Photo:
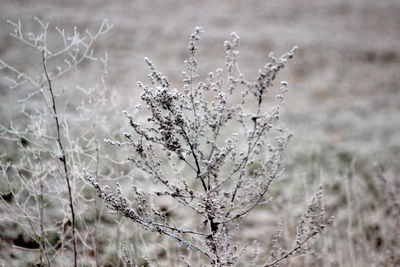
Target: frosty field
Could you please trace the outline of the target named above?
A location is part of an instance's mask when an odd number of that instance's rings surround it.
[[[279,176],[264,199],[271,201],[260,206],[240,221],[242,228],[232,236],[244,251],[235,266],[263,266],[271,261],[274,244],[280,244],[282,255],[294,245],[297,224],[322,184],[325,213],[335,219],[324,231],[309,242],[304,255],[283,260],[279,266],[400,266],[400,166],[400,44],[399,1],[345,0],[234,1],[161,1],[102,1],[16,1],[2,0],[0,4],[0,60],[19,71],[35,77],[44,73],[42,53],[9,35],[20,21],[23,33],[40,31],[38,20],[49,24],[47,35],[50,50],[62,47],[63,42],[56,28],[63,29],[68,36],[74,33],[74,25],[83,37],[86,29],[95,34],[102,24],[108,30],[93,43],[95,60],[85,60],[52,82],[59,117],[75,205],[78,266],[129,266],[128,256],[139,266],[184,266],[186,261],[193,266],[209,265],[205,258],[164,236],[145,231],[138,225],[120,215],[110,213],[85,176],[86,172],[96,176],[103,185],[107,184],[114,190],[118,181],[129,199],[132,183],[144,190],[154,185],[145,174],[139,172],[127,159],[133,152],[122,144],[121,149],[103,141],[109,139],[125,142],[124,133],[133,131],[123,111],[133,113],[135,105],[143,103],[137,81],[148,83],[149,69],[143,58],[148,57],[180,93],[184,88],[183,76],[189,37],[197,25],[204,29],[197,51],[199,79],[205,79],[209,73],[225,66],[224,41],[230,39],[230,32],[236,32],[240,37],[239,68],[248,79],[255,79],[272,51],[279,57],[297,44],[299,50],[279,74],[274,86],[268,90],[265,105],[269,108],[275,104],[281,81],[287,81],[289,90],[280,111],[280,122],[294,134],[285,150]],[[73,266],[73,251],[69,196],[64,178],[63,161],[57,158],[60,152],[56,138],[56,126],[51,110],[46,109],[40,92],[27,82],[11,89],[13,79],[25,79],[0,63],[0,82],[0,266]],[[169,198],[163,198],[152,204],[166,212],[171,220],[183,221],[186,228],[199,223]],[[49,63],[49,70],[56,74],[56,65],[68,66],[61,55]],[[238,131],[234,123],[223,135]],[[277,229],[281,229],[279,242],[273,242]],[[143,122],[146,114],[138,114],[137,120]]]

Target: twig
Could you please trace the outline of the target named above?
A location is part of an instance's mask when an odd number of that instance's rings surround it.
[[[97,231],[98,225],[101,219],[100,217],[99,210],[97,202],[97,198],[98,197],[94,196],[95,220],[94,230],[95,248],[95,252],[96,266],[99,267],[99,248],[98,233]],[[95,174],[96,172],[96,177],[98,177],[99,167],[99,146],[96,140],[96,169]]]
[[[275,266],[280,262],[285,259],[291,256],[297,251],[303,247],[310,239],[319,233],[320,232],[315,231],[309,235],[301,242],[296,245],[293,249],[288,252],[284,253],[281,257],[272,262],[265,265],[262,267],[271,267]]]
[[[53,114],[54,119],[56,124],[57,140],[58,145],[61,151],[61,155],[59,159],[61,160],[64,168],[65,178],[67,184],[69,201],[70,211],[71,211],[72,231],[74,258],[74,267],[77,267],[77,256],[76,237],[75,230],[76,232],[75,219],[75,214],[73,200],[72,190],[66,159],[66,153],[63,144],[61,140],[61,133],[59,120],[55,102],[55,99],[53,90],[51,80],[48,73],[45,52],[43,49],[42,53],[43,65],[45,74],[48,84],[48,88],[50,92],[52,104]]]

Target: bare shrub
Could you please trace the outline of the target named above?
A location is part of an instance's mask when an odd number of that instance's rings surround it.
[[[36,17],[37,31],[25,33],[20,22],[8,21],[13,28],[11,35],[35,53],[41,61],[36,73],[27,73],[0,59],[0,67],[4,72],[10,87],[17,95],[24,95],[17,101],[21,108],[19,121],[0,125],[0,138],[10,144],[16,155],[12,158],[10,153],[2,154],[0,158],[0,167],[3,186],[0,198],[9,216],[5,219],[14,227],[19,226],[30,240],[31,245],[17,244],[22,250],[39,249],[39,259],[32,258],[32,264],[41,266],[53,264],[59,265],[63,262],[72,262],[74,266],[78,266],[78,259],[94,247],[94,240],[91,236],[92,231],[83,218],[84,207],[93,204],[86,199],[84,193],[85,184],[80,171],[91,162],[95,161],[97,147],[94,137],[84,138],[87,133],[94,134],[92,129],[80,128],[78,138],[69,128],[73,123],[96,122],[99,118],[88,112],[98,105],[102,107],[105,93],[104,81],[95,89],[85,89],[79,86],[72,89],[74,95],[83,93],[82,101],[77,107],[79,118],[72,121],[65,112],[66,93],[54,83],[77,68],[81,63],[88,60],[102,62],[106,73],[107,55],[99,56],[94,53],[93,44],[111,29],[112,25],[106,19],[94,34],[88,30],[82,34],[75,26],[71,34],[61,28],[49,29],[49,25]],[[17,88],[24,88],[23,94],[15,92]],[[30,254],[25,252],[26,261]]]
[[[125,149],[135,170],[132,176],[132,188],[125,189],[117,183],[116,194],[107,186],[101,185],[94,176],[87,173],[87,177],[109,209],[120,214],[138,224],[144,229],[170,238],[201,255],[204,265],[223,266],[236,265],[246,246],[235,238],[241,227],[241,221],[259,206],[269,203],[267,197],[272,184],[279,176],[282,169],[283,155],[292,134],[279,122],[281,109],[288,91],[288,83],[282,80],[275,102],[268,101],[278,74],[297,51],[297,47],[277,58],[272,52],[269,56],[270,62],[260,69],[255,81],[249,81],[240,70],[238,63],[239,36],[235,33],[231,33],[231,40],[225,42],[226,66],[211,73],[201,81],[198,74],[197,45],[203,30],[197,26],[189,41],[189,57],[186,61],[182,89],[177,89],[168,78],[159,72],[151,60],[144,58],[150,70],[148,77],[151,84],[139,83],[143,105],[137,105],[133,113],[124,112],[131,126],[130,132],[124,132],[125,141],[105,140],[109,144]],[[254,261],[256,265],[276,266],[288,257],[301,255],[307,252],[307,242],[322,231],[331,220],[325,213],[321,200],[322,190],[312,202],[297,227],[297,237],[293,248],[288,250],[278,247],[278,236],[270,238],[275,240],[270,263],[266,264],[266,256]],[[172,201],[178,206],[182,217],[171,218],[168,210],[159,208],[158,201]],[[151,186],[142,186],[135,181],[138,175],[151,182]],[[187,265],[192,264],[183,258]],[[134,259],[128,259],[134,265]]]

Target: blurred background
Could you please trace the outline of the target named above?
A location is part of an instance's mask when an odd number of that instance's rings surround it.
[[[114,28],[94,45],[98,53],[108,52],[109,60],[106,82],[115,97],[116,107],[104,120],[113,128],[126,128],[126,122],[120,113],[133,107],[139,100],[137,81],[146,81],[147,69],[143,59],[147,55],[159,69],[170,78],[175,87],[180,87],[186,56],[188,38],[195,26],[202,26],[205,32],[200,43],[198,56],[200,76],[204,77],[209,72],[224,66],[224,42],[234,30],[241,38],[239,63],[244,74],[251,79],[256,77],[258,69],[266,63],[270,52],[280,55],[296,45],[301,48],[277,79],[288,81],[290,92],[287,96],[282,122],[295,134],[286,156],[286,169],[281,184],[295,184],[278,190],[277,203],[294,202],[298,199],[289,192],[295,188],[302,198],[308,199],[318,188],[319,183],[326,184],[328,210],[337,218],[336,224],[324,242],[329,259],[321,262],[328,266],[363,266],[367,258],[386,259],[390,247],[399,242],[399,229],[393,231],[398,235],[394,241],[385,239],[393,229],[384,227],[387,213],[377,211],[383,200],[375,195],[374,166],[381,166],[395,184],[399,180],[400,163],[400,1],[394,0],[377,1],[373,0],[289,0],[285,1],[265,0],[254,1],[224,0],[217,1],[195,0],[152,1],[104,0],[33,1],[1,0],[0,5],[0,59],[27,73],[34,73],[41,67],[41,58],[9,35],[12,28],[7,22],[20,20],[26,31],[37,29],[34,17],[50,23],[49,29],[54,31],[56,26],[72,33],[73,28],[96,30],[106,17]],[[0,117],[2,125],[8,125],[10,121],[18,122],[21,107],[14,103],[28,92],[18,89],[8,90],[8,80],[0,73]],[[57,86],[66,90],[73,84],[87,86],[98,83],[102,66],[83,62],[77,71],[64,77]],[[263,216],[250,219],[248,234],[249,239],[259,236],[259,231],[253,226],[266,220]],[[350,202],[362,203],[368,197],[368,207]],[[353,208],[357,218],[348,217]],[[353,183],[355,191],[345,189]],[[281,219],[291,215],[288,209]],[[344,245],[334,245],[339,239]],[[357,182],[350,177],[358,177]]]
[[[205,31],[199,52],[200,72],[204,74],[224,65],[223,42],[233,30],[241,37],[241,50],[240,59],[242,71],[249,77],[255,77],[257,71],[266,61],[268,55],[272,50],[278,56],[297,44],[301,50],[281,78],[289,82],[291,90],[284,113],[287,125],[295,134],[295,144],[308,143],[324,144],[365,153],[389,152],[399,156],[400,145],[398,112],[400,108],[399,72],[400,68],[399,42],[400,38],[400,3],[394,0],[380,1],[367,0],[353,1],[338,0],[326,1],[295,0],[283,1],[231,1],[54,1],[12,1],[2,0],[0,13],[1,23],[0,55],[3,60],[21,65],[25,68],[36,68],[41,56],[25,58],[25,51],[9,34],[7,19],[20,20],[27,29],[35,27],[34,16],[51,23],[50,28],[59,27],[72,32],[74,25],[81,29],[97,29],[105,17],[114,25],[113,30],[95,45],[97,50],[108,52],[110,60],[108,82],[120,94],[134,102],[137,98],[137,80],[144,80],[147,72],[143,59],[146,55],[178,86],[181,79],[188,37],[195,26],[202,26]],[[81,71],[88,83],[99,80],[91,64],[81,67]],[[2,101],[9,93],[2,79]],[[3,110],[8,108],[1,104]],[[124,105],[133,104],[127,101]]]

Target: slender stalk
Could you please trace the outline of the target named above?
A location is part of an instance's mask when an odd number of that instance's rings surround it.
[[[277,264],[293,255],[294,253],[300,249],[313,237],[319,233],[317,232],[313,232],[304,239],[303,241],[296,245],[293,249],[288,252],[284,253],[281,257],[272,262],[265,265],[262,266],[264,267],[270,267],[277,266]]]
[[[184,137],[186,141],[190,148],[192,154],[195,161],[196,166],[197,170],[197,178],[200,178],[203,187],[205,191],[209,191],[208,190],[207,186],[203,178],[200,176],[201,172],[200,166],[197,155],[193,146],[186,132],[182,126],[181,125],[181,129]]]
[[[41,255],[40,260],[42,265],[43,257],[43,255],[46,259],[46,261],[49,267],[51,266],[50,263],[48,256],[46,252],[46,247],[45,243],[46,237],[44,229],[43,215],[44,211],[43,191],[43,182],[44,181],[40,180],[40,191],[39,198],[40,202],[39,206],[40,222],[40,232],[41,230],[40,245]]]
[[[97,232],[98,225],[101,219],[100,217],[99,206],[98,208],[96,193],[94,197],[95,219],[94,231],[95,247],[95,252],[96,266],[98,267],[100,266],[99,261],[99,247],[98,234],[98,230]],[[99,161],[99,147],[97,141],[96,142],[96,177],[98,177]]]
[[[49,76],[47,68],[47,63],[45,53],[43,49],[42,54],[43,64],[44,70],[48,85],[48,88],[50,92],[53,112],[53,116],[56,124],[57,142],[61,152],[61,156],[59,158],[63,165],[68,192],[70,211],[71,211],[72,231],[74,258],[74,267],[77,267],[77,256],[76,235],[75,214],[73,201],[72,188],[70,181],[70,178],[67,166],[66,157],[66,153],[63,144],[61,140],[61,133],[59,120],[56,106],[55,102],[55,98],[50,77]]]

